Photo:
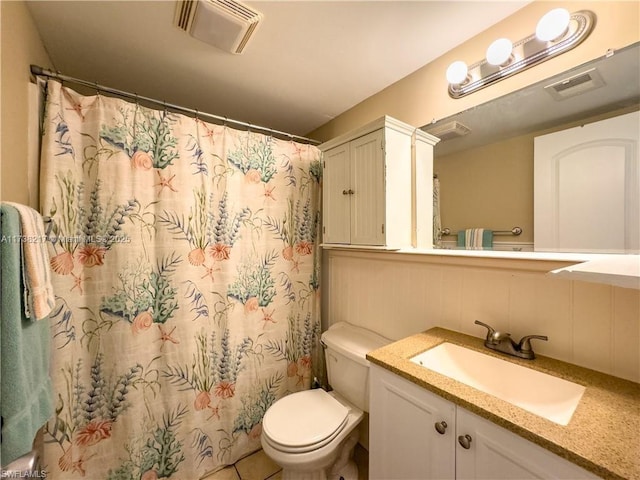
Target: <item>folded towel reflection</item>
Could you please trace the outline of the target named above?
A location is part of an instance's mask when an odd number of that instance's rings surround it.
[[[470,249],[489,249],[493,248],[493,231],[491,230],[480,228],[472,228],[457,232],[457,246],[461,248]]]

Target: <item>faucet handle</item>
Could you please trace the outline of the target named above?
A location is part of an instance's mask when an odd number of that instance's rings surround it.
[[[496,332],[494,328],[487,324],[479,321],[475,320],[474,324],[480,325],[486,328],[487,328],[487,332],[486,339],[487,341],[491,340],[494,335]]]
[[[530,341],[532,339],[538,339],[546,341],[548,340],[548,336],[538,335],[527,335],[529,336],[525,336],[520,340],[519,345],[519,350],[522,352],[533,352]]]

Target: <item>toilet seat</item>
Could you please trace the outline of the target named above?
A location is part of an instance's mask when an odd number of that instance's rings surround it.
[[[349,409],[335,399],[322,389],[313,389],[292,394],[277,401],[267,411],[263,419],[263,433],[265,438],[272,447],[282,452],[293,453],[303,453],[318,449],[332,441],[344,429],[348,419]]]

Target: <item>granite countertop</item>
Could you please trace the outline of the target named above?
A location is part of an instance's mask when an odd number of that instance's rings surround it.
[[[371,352],[367,356],[368,360],[409,380],[476,414],[493,422],[606,479],[640,480],[640,384],[539,355],[535,360],[524,360],[498,353],[484,347],[482,339],[440,328],[433,328],[428,331],[411,336]],[[583,385],[587,388],[568,425],[562,426],[538,416],[497,398],[411,362],[410,358],[444,342],[453,343]]]

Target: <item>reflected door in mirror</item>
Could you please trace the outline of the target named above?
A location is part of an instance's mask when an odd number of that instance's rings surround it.
[[[535,138],[534,165],[534,246],[536,251],[591,252],[606,253],[640,253],[640,111],[627,114]]]

